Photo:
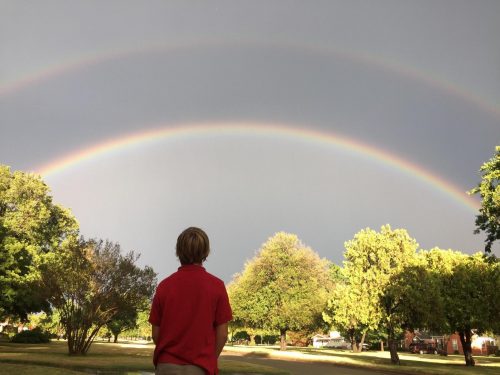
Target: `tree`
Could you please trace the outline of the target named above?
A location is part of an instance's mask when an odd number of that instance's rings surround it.
[[[123,332],[132,330],[138,328],[139,320],[138,322],[140,312],[150,312],[150,302],[151,302],[149,298],[145,298],[143,301],[136,304],[130,304],[129,301],[122,301],[126,303],[124,303],[118,307],[118,311],[117,312],[106,325],[109,331],[113,334],[114,338],[114,343],[118,342],[118,335]],[[151,328],[148,322],[148,328]],[[144,335],[149,336],[150,334]]]
[[[106,325],[106,326],[113,336],[114,338],[113,342],[116,343],[118,342],[118,335],[124,331],[133,329],[137,327],[138,312],[134,307],[129,307],[118,311],[111,319]]]
[[[473,332],[480,333],[491,330],[495,332],[499,331],[500,311],[500,264],[495,260],[478,253],[471,256],[458,252],[434,249],[425,255],[428,262],[428,268],[439,280],[439,291],[438,295],[442,299],[443,311],[441,330],[450,333],[458,332],[462,345],[466,366],[475,366],[471,347]],[[434,316],[435,320],[439,315],[437,310]]]
[[[397,347],[398,339],[401,333],[401,322],[394,314],[395,301],[390,301],[386,292],[393,278],[401,273],[412,263],[416,256],[417,242],[403,229],[392,230],[389,225],[384,225],[378,233],[368,228],[357,233],[353,239],[345,243],[344,268],[345,285],[337,290],[329,302],[329,308],[325,313],[325,318],[330,319],[334,326],[349,334],[355,351],[354,343],[360,351],[367,331],[379,328],[386,330],[388,338],[392,364],[399,364],[399,357],[397,353]]]
[[[482,231],[486,232],[487,236],[485,243],[485,252],[490,253],[493,243],[500,238],[500,146],[496,146],[496,150],[495,155],[481,166],[480,171],[482,174],[482,180],[476,187],[470,190],[469,194],[480,194],[482,200],[480,209],[475,221],[476,227],[474,233],[477,234]]]
[[[373,300],[373,292],[368,288],[362,288],[351,284],[347,283],[337,285],[330,297],[327,304],[327,307],[323,313],[323,318],[329,325],[337,330],[345,337],[349,339],[353,352],[361,352],[364,341],[367,333],[378,328],[379,320],[374,309],[375,305],[369,301]]]
[[[392,333],[393,337],[402,337],[407,330],[412,332],[416,329],[423,329],[433,331],[438,330],[441,326],[443,322],[443,317],[444,307],[440,297],[439,278],[429,272],[422,258],[419,257],[410,263],[400,272],[393,275],[390,280],[381,297],[382,319],[381,327],[385,327],[389,340]]]
[[[26,320],[28,313],[43,310],[50,310],[47,301],[42,298],[35,286],[39,279],[38,266],[45,256],[56,249],[66,238],[78,235],[78,225],[75,219],[68,210],[53,203],[49,188],[38,176],[18,171],[11,173],[9,167],[0,165],[0,309],[0,320],[10,316]]]
[[[69,354],[86,354],[93,340],[101,328],[105,325],[125,307],[132,309],[142,306],[144,300],[152,297],[156,283],[156,275],[150,267],[140,268],[135,265],[138,256],[131,252],[125,255],[120,254],[120,245],[107,241],[87,240],[81,239],[68,239],[58,251],[50,253],[41,265],[42,289],[46,294],[51,305],[58,309],[61,323],[64,327],[68,343]]]
[[[243,272],[235,277],[228,289],[234,316],[237,321],[241,321],[245,326],[280,331],[280,342],[281,350],[286,350],[286,332],[290,330],[302,330],[321,325],[321,314],[324,308],[331,285],[329,274],[329,262],[319,257],[314,251],[302,244],[296,235],[280,232],[267,240],[253,259],[245,264]]]

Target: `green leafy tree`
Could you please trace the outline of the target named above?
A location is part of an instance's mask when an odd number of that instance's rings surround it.
[[[53,203],[49,188],[38,176],[18,171],[12,173],[7,166],[0,165],[0,314],[0,320],[10,316],[26,320],[28,313],[43,310],[49,310],[49,305],[41,296],[36,286],[40,277],[38,266],[45,256],[56,249],[66,238],[78,235],[78,225],[75,219],[68,210]]]
[[[128,301],[123,301],[125,303],[118,307],[118,311],[117,312],[106,325],[108,329],[114,337],[114,342],[117,343],[119,334],[125,331],[131,331],[138,328],[139,320],[139,314],[142,312],[150,312],[150,300],[145,298],[142,302],[139,300],[137,304],[132,304]],[[151,329],[150,325],[148,322],[149,330]],[[148,336],[151,334],[149,333],[144,336]]]
[[[482,174],[482,179],[478,186],[472,189],[468,194],[479,194],[482,200],[480,209],[475,221],[476,227],[474,233],[478,234],[482,231],[487,234],[485,249],[490,254],[493,243],[500,238],[500,146],[496,146],[496,150],[495,155],[481,166],[480,171]]]
[[[49,313],[41,312],[33,314],[28,315],[28,322],[30,329],[39,328],[43,331],[49,332],[51,335],[55,336],[59,339],[63,337],[64,331],[60,323],[60,317],[58,312],[56,309],[52,309]]]
[[[441,298],[443,316],[438,321],[442,321],[441,330],[448,333],[458,333],[460,338],[467,366],[474,366],[475,362],[471,349],[473,330],[479,334],[486,331],[498,332],[500,317],[500,265],[496,260],[487,258],[480,252],[471,256],[459,252],[434,249],[425,255],[427,259],[429,272],[434,273],[434,277],[440,280],[439,284],[439,292],[435,299]],[[434,319],[439,318],[439,309],[435,314]]]
[[[266,329],[280,332],[281,351],[286,349],[286,332],[290,330],[298,331],[321,325],[321,314],[325,306],[328,294],[331,288],[331,281],[329,275],[329,262],[319,257],[314,251],[302,244],[296,235],[280,232],[271,237],[262,247],[255,257],[245,265],[243,272],[235,278],[229,286],[228,290],[235,319],[250,327]]]
[[[127,306],[133,309],[143,304],[145,299],[151,299],[156,283],[156,274],[150,267],[142,269],[134,265],[138,258],[132,251],[124,256],[120,252],[120,245],[105,241],[87,240],[81,239],[69,239],[57,252],[49,253],[41,267],[43,289],[46,293],[51,304],[59,311],[61,323],[64,327],[68,343],[69,353],[82,355],[86,353],[100,329],[110,321],[120,312],[120,308]]]
[[[416,329],[424,329],[430,331],[434,331],[439,330],[443,323],[444,305],[440,297],[440,278],[433,274],[429,273],[424,261],[421,256],[410,263],[400,272],[393,275],[390,280],[381,297],[381,306],[382,316],[381,327],[385,328],[388,339],[400,338],[404,335],[405,331],[413,331]]]
[[[372,302],[373,296],[372,290],[363,288],[347,283],[337,285],[330,297],[327,303],[327,307],[323,313],[323,319],[333,328],[339,331],[343,336],[348,338],[351,344],[351,347],[354,352],[361,352],[367,333],[378,328],[379,320],[375,309],[376,305]]]
[[[404,229],[398,229],[392,230],[389,225],[384,225],[379,232],[367,228],[357,233],[353,239],[345,243],[344,264],[343,274],[345,278],[345,286],[337,288],[329,303],[329,307],[324,314],[325,319],[332,322],[333,326],[348,334],[352,341],[354,350],[361,349],[364,338],[368,330],[383,329],[387,332],[392,363],[399,364],[399,358],[397,351],[398,340],[402,334],[401,321],[395,314],[396,301],[391,301],[386,293],[392,279],[403,272],[414,261],[418,244]]]
[[[119,334],[127,330],[131,330],[137,327],[138,311],[133,308],[128,308],[123,310],[119,310],[111,320],[105,325],[114,337],[113,342],[117,344]]]

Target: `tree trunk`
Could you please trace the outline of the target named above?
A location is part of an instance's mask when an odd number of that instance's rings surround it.
[[[389,338],[389,346],[391,361],[392,364],[400,365],[400,361],[398,353],[397,354],[398,341],[393,338]]]
[[[464,354],[466,366],[475,366],[475,361],[473,358],[472,354],[471,341],[472,333],[470,329],[464,329],[466,330],[459,331],[459,334]]]
[[[286,330],[284,329],[280,329],[280,349],[281,351],[285,351],[286,349]]]
[[[112,342],[117,343],[118,341],[118,334],[114,334],[114,341]]]
[[[395,336],[392,327],[389,327],[388,332],[388,343],[390,354],[391,359],[391,363],[395,365],[400,365],[400,361],[399,356],[397,352],[398,344],[398,340],[393,336]]]
[[[380,351],[382,351],[383,353],[384,349],[384,342],[382,339],[380,342]]]
[[[364,342],[366,335],[367,332],[365,330],[362,335],[360,341],[356,340],[360,337],[357,337],[353,334],[351,342],[352,350],[355,353],[360,353],[362,350]]]
[[[354,352],[356,352],[357,348],[356,341],[355,333],[353,329],[349,329],[348,334],[349,334],[349,338],[351,343],[351,350]]]

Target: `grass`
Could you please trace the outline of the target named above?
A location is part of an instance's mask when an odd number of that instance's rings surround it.
[[[267,347],[235,346],[226,349],[245,356],[256,356],[299,361],[324,362],[379,371],[385,373],[393,373],[419,375],[425,374],[434,375],[487,375],[500,374],[500,357],[492,357],[478,356],[474,357],[476,361],[476,367],[465,367],[464,356],[454,355],[446,357],[431,355],[417,355],[400,352],[401,366],[391,365],[388,351],[382,352],[374,351],[358,353],[353,353],[349,351],[326,349],[304,348],[287,348],[287,352],[280,352],[278,347]]]
[[[154,372],[152,360],[153,345],[132,344],[94,343],[86,356],[68,356],[67,351],[67,343],[54,341],[48,344],[24,344],[0,343],[0,374],[27,374],[32,375],[97,373],[102,374],[121,374],[145,372]],[[270,367],[250,364],[242,362],[221,360],[219,364],[220,372],[224,374],[242,373],[263,374],[287,374],[286,372]]]

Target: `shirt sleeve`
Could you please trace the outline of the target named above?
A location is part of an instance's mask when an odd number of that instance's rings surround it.
[[[223,324],[231,320],[232,318],[232,312],[229,301],[228,295],[224,284],[222,284],[220,296],[217,303],[217,307],[215,317],[215,326]]]
[[[149,321],[152,325],[159,326],[160,326],[161,322],[161,309],[159,300],[158,291],[154,296],[151,309],[149,317]]]

